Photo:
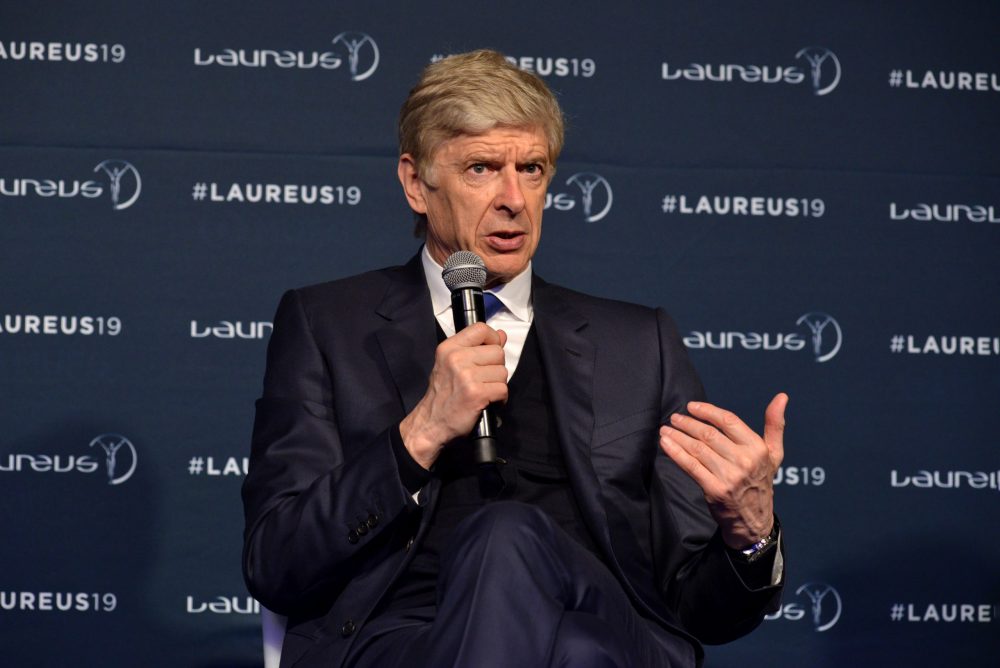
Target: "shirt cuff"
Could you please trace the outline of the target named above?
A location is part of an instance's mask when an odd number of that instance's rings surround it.
[[[390,439],[397,466],[402,484],[410,494],[414,495],[432,479],[432,474],[415,461],[410,455],[403,442],[399,429],[398,423],[390,429]]]

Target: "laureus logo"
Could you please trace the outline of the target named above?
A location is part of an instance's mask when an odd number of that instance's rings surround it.
[[[347,58],[352,81],[361,81],[370,77],[376,70],[379,64],[380,54],[376,43],[368,34],[360,32],[346,31],[340,33],[332,40],[333,44],[342,46],[347,52]]]
[[[796,325],[805,326],[809,329],[813,353],[817,362],[825,362],[833,358],[840,350],[842,343],[842,331],[838,322],[831,315],[821,312],[809,312],[797,318]]]
[[[815,95],[822,96],[831,92],[838,86],[841,76],[841,66],[837,57],[832,51],[823,47],[810,46],[799,50],[795,56],[798,60],[804,58],[810,66],[810,80]]]
[[[611,186],[605,178],[595,173],[584,172],[574,174],[567,179],[566,184],[574,184],[580,189],[582,206],[586,222],[597,222],[604,218],[611,209],[613,198]]]
[[[113,433],[106,433],[96,437],[90,442],[89,447],[99,446],[104,452],[106,459],[106,468],[109,485],[117,485],[125,482],[132,476],[136,469],[137,461],[137,451],[129,439],[122,435]]]
[[[810,601],[810,608],[811,618],[816,632],[824,632],[830,629],[838,622],[842,612],[842,602],[838,592],[830,585],[819,583],[807,583],[796,589],[796,595],[806,595]]]
[[[103,171],[110,181],[109,189],[114,210],[125,210],[137,201],[141,191],[141,178],[139,172],[131,163],[121,160],[104,160],[94,168],[94,172]]]

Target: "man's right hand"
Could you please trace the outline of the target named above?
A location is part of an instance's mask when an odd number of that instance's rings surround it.
[[[491,403],[506,401],[508,395],[507,378],[503,348],[507,338],[503,330],[494,330],[484,323],[475,323],[442,342],[437,348],[427,391],[412,411],[401,422],[399,428],[404,445],[413,459],[428,470],[439,455],[444,444],[455,438],[469,434],[478,420],[482,410]]]

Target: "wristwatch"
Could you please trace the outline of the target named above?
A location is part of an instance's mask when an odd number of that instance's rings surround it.
[[[729,549],[732,555],[745,563],[753,563],[774,549],[777,544],[780,533],[780,524],[776,515],[773,526],[769,534],[765,536],[758,541],[743,549]]]

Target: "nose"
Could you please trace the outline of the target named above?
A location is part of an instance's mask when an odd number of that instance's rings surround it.
[[[495,198],[494,203],[495,208],[502,210],[506,210],[512,217],[518,214],[525,208],[525,198],[522,190],[521,175],[517,168],[502,169],[500,181],[500,188]]]

